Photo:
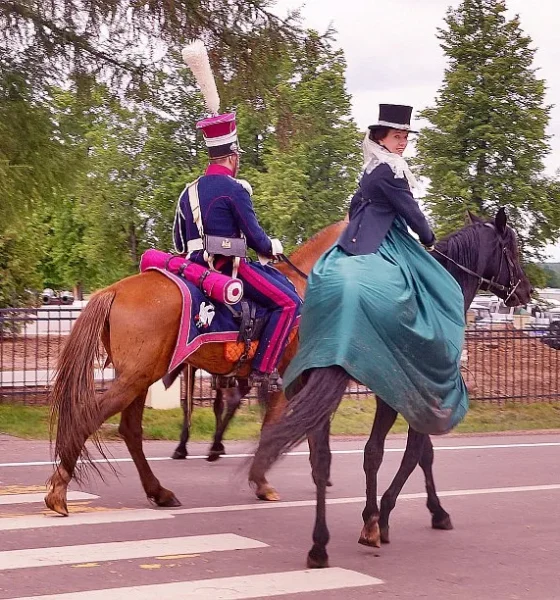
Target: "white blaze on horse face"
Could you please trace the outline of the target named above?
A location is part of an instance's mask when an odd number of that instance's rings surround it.
[[[215,307],[210,303],[206,304],[206,302],[202,302],[199,309],[199,314],[200,322],[205,326],[210,326],[215,315]]]

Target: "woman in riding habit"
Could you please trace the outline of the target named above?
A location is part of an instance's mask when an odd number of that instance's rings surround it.
[[[460,363],[465,325],[463,296],[458,283],[426,250],[434,250],[435,237],[428,221],[411,193],[416,181],[402,155],[408,143],[412,108],[408,106],[381,104],[378,123],[370,126],[363,143],[364,169],[358,189],[351,202],[348,225],[335,246],[319,259],[309,278],[302,314],[299,350],[283,378],[289,396],[298,391],[304,371],[316,367],[341,366],[356,380],[366,385],[397,411],[409,415],[420,430],[447,431],[463,418],[468,406],[467,392],[460,373]],[[408,227],[416,234],[420,243],[408,231]]]

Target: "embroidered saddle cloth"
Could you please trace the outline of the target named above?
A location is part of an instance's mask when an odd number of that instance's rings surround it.
[[[214,342],[224,342],[224,358],[232,363],[238,361],[245,348],[244,342],[239,341],[241,320],[239,316],[244,312],[240,302],[234,303],[228,301],[229,306],[215,299],[227,296],[228,286],[215,286],[210,290],[206,286],[208,279],[201,281],[201,288],[170,270],[175,268],[173,261],[178,257],[157,251],[159,255],[146,253],[141,259],[141,271],[157,271],[177,285],[182,297],[182,312],[179,331],[174,351],[167,372],[172,373],[192,354],[204,344]],[[265,322],[268,317],[268,310],[248,300],[244,300],[255,319]],[[258,343],[258,334],[251,344],[248,359],[254,356]],[[257,264],[256,268],[269,269],[272,268]],[[276,270],[274,276],[285,277]],[[211,291],[213,298],[201,290]],[[161,261],[162,255],[172,260]],[[291,336],[297,332],[297,325],[293,330]],[[153,266],[157,264],[166,266]]]

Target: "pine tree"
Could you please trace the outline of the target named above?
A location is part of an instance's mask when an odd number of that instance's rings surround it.
[[[543,176],[543,159],[550,150],[545,130],[549,120],[550,107],[544,104],[545,82],[537,76],[533,63],[535,52],[529,37],[522,32],[519,17],[507,19],[505,2],[500,0],[464,0],[456,10],[450,9],[445,20],[447,26],[439,31],[438,36],[449,63],[435,104],[420,114],[432,124],[419,135],[417,163],[423,175],[430,179],[430,185],[425,202],[431,211],[440,234],[449,232],[463,225],[466,209],[483,216],[492,216],[499,206],[505,206],[518,232],[525,257],[529,257],[557,238],[560,227],[558,183]]]

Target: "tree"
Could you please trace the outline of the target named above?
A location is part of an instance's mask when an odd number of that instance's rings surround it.
[[[281,238],[289,250],[327,225],[343,217],[347,209],[349,198],[357,183],[360,166],[359,132],[351,116],[351,101],[345,87],[344,73],[346,66],[343,52],[333,48],[328,39],[319,37],[316,32],[309,31],[304,42],[291,56],[290,69],[277,87],[277,94],[271,101],[272,135],[265,136],[262,173],[255,175],[255,205],[267,230]]]
[[[441,46],[450,61],[435,104],[420,114],[431,123],[419,135],[417,161],[422,175],[429,178],[430,184],[425,201],[435,220],[441,235],[462,226],[467,209],[483,216],[491,216],[499,206],[506,206],[509,216],[519,235],[524,258],[531,259],[549,242],[556,239],[560,230],[560,186],[558,182],[543,176],[543,158],[550,151],[545,130],[548,123],[550,107],[544,105],[545,83],[536,74],[533,64],[535,50],[531,46],[531,39],[522,32],[518,16],[507,20],[505,2],[500,0],[464,0],[456,10],[450,9],[445,20],[446,27],[438,30]]]
[[[54,2],[39,0],[8,0],[0,3],[0,39],[5,43],[4,54],[20,56],[22,62],[38,75],[59,83],[68,76],[86,83],[93,77],[99,81],[112,77],[137,92],[148,93],[154,77],[162,70],[169,70],[178,55],[172,51],[194,37],[203,37],[213,50],[211,58],[215,67],[223,66],[229,80],[236,80],[236,74],[240,73],[239,85],[260,81],[263,63],[270,61],[284,44],[299,35],[297,11],[282,19],[268,10],[272,0],[198,0],[194,2],[176,2],[172,0],[152,0],[148,3],[129,0],[58,0]]]

